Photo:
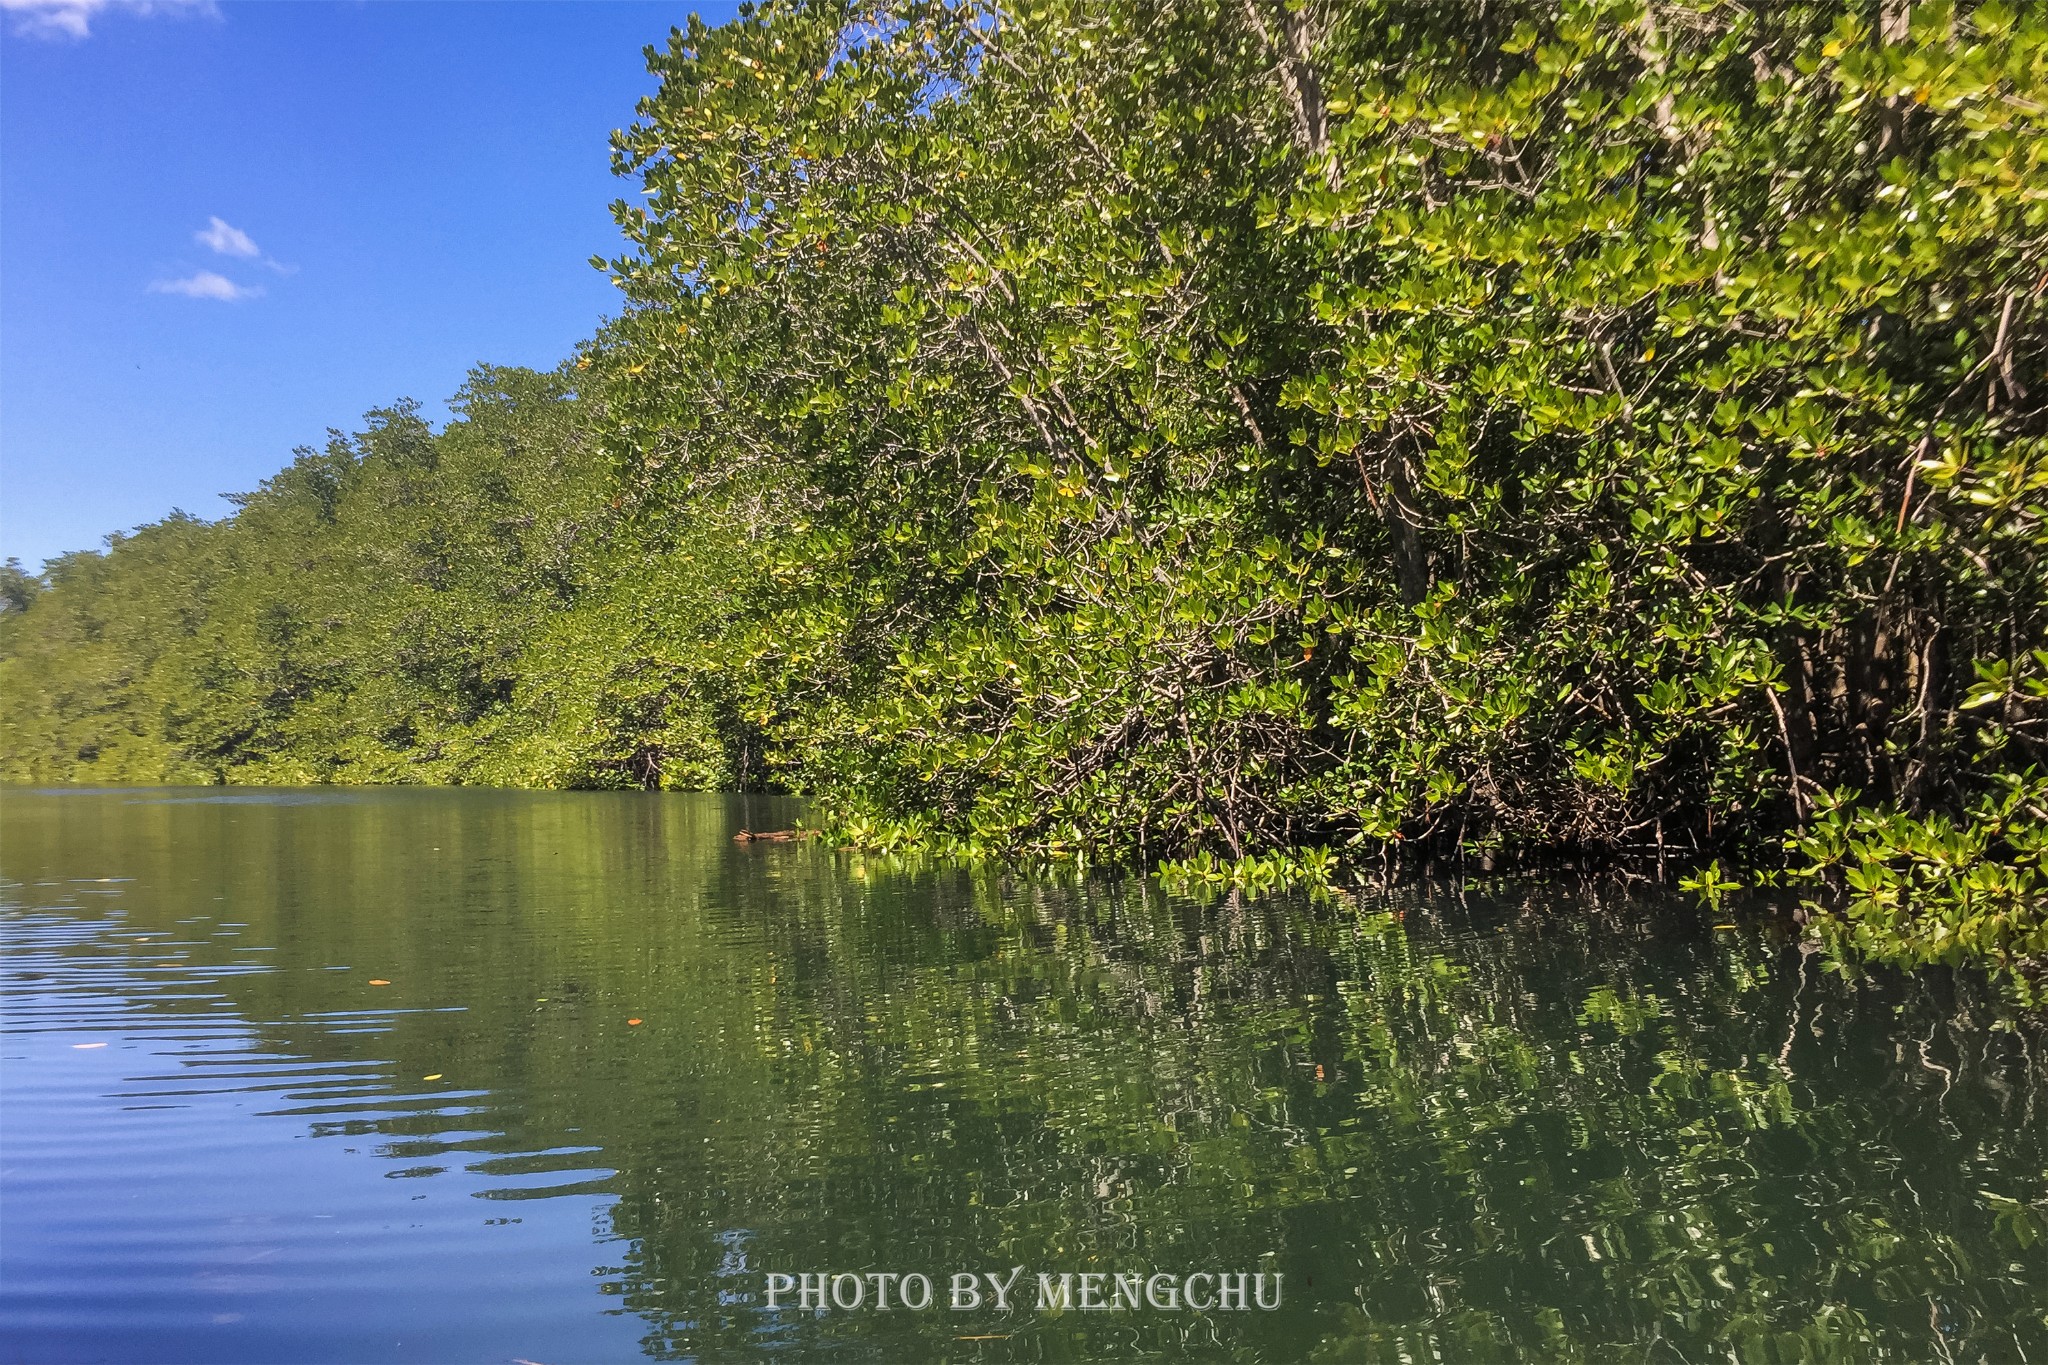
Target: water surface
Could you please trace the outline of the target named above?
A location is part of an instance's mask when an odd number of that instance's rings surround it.
[[[5,1011],[0,1057],[0,1355],[9,1360],[564,1362],[631,1359],[1036,1360],[2048,1361],[2048,1119],[2039,1028],[2006,1026],[1972,986],[1937,975],[1843,977],[1767,915],[1704,919],[1679,900],[1510,883],[1369,894],[1348,902],[1184,900],[1147,886],[866,862],[811,845],[734,845],[733,831],[788,823],[792,808],[764,798],[433,791],[11,791],[0,795]],[[1240,1272],[1285,1276],[1275,1311],[1036,1311],[1036,1274]],[[769,1311],[768,1273],[927,1273],[939,1291],[930,1311]],[[946,1276],[1022,1266],[1014,1312],[948,1310]]]

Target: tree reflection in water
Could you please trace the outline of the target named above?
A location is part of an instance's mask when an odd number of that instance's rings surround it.
[[[1356,901],[1188,901],[1139,882],[860,861],[814,845],[734,846],[731,831],[795,814],[762,798],[443,792],[353,793],[301,800],[179,792],[6,796],[12,905],[47,877],[120,876],[123,931],[171,934],[276,1054],[383,1065],[392,1085],[308,1126],[368,1142],[406,1173],[483,1175],[487,1199],[594,1198],[604,1294],[643,1322],[651,1356],[1080,1360],[1151,1353],[1282,1360],[2048,1359],[2048,1164],[2035,1024],[2005,1020],[1969,984],[1940,975],[1844,977],[1761,910],[1719,930],[1678,900],[1511,881],[1362,893]],[[944,1275],[1042,1271],[1254,1271],[1286,1276],[1281,1310],[1238,1314],[1033,1312],[946,1311]],[[761,1301],[768,1272],[926,1272],[939,1287],[931,1312],[768,1312]],[[461,1116],[392,1104],[425,1074],[466,1096]],[[372,997],[390,1012],[373,1032],[349,1031]],[[116,914],[79,899],[35,913]],[[201,1008],[168,992],[155,1009]]]

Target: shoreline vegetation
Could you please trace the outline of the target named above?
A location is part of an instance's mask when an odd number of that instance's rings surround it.
[[[1710,899],[1744,885],[1798,887],[1832,942],[1878,961],[1983,965],[2030,1003],[2048,986],[2048,375],[2048,16],[2007,2],[1499,2],[768,3],[648,50],[661,89],[618,136],[621,313],[556,372],[479,368],[438,433],[403,401],[308,449],[218,522],[180,514],[0,581],[0,779],[21,782],[422,783],[769,790],[804,794],[830,837],[860,847],[1141,866],[1185,883],[1260,889],[1459,860],[1495,871],[1563,858],[1671,868]]]

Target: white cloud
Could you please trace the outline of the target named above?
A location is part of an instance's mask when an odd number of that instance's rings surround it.
[[[81,39],[90,36],[92,20],[107,12],[122,12],[142,16],[160,14],[201,15],[218,19],[219,11],[215,0],[0,0],[0,10],[15,15],[15,31],[29,36]]]
[[[149,292],[225,301],[235,301],[260,295],[263,291],[260,287],[242,286],[215,272],[199,271],[187,278],[155,281],[149,285]]]
[[[195,240],[219,254],[244,259],[260,259],[260,264],[281,275],[291,275],[298,267],[285,264],[265,255],[247,233],[229,224],[218,216],[210,216],[208,226],[194,234]]]
[[[210,215],[207,226],[194,233],[194,240],[218,255],[257,263],[280,274],[291,274],[294,269],[266,256],[250,235],[217,215]],[[264,292],[260,286],[242,285],[215,271],[199,270],[185,278],[155,280],[148,287],[150,292],[230,302],[257,296]]]
[[[216,216],[211,216],[208,227],[195,233],[195,239],[218,254],[244,258],[256,258],[262,253],[249,235]]]

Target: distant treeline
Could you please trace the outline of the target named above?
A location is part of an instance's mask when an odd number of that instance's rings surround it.
[[[1834,0],[1743,7],[1703,0],[972,0],[968,3],[767,4],[649,51],[661,87],[615,144],[626,251],[609,263],[629,304],[560,374],[479,370],[439,435],[403,404],[298,459],[219,524],[178,516],[4,584],[5,775],[14,780],[490,783],[791,788],[851,842],[1164,864],[1179,877],[1254,885],[1435,858],[1495,867],[1562,854],[1682,865],[1712,895],[1740,868],[1831,885],[1836,929],[1882,956],[2048,962],[2048,649],[2048,303],[2048,17],[2031,5]]]

